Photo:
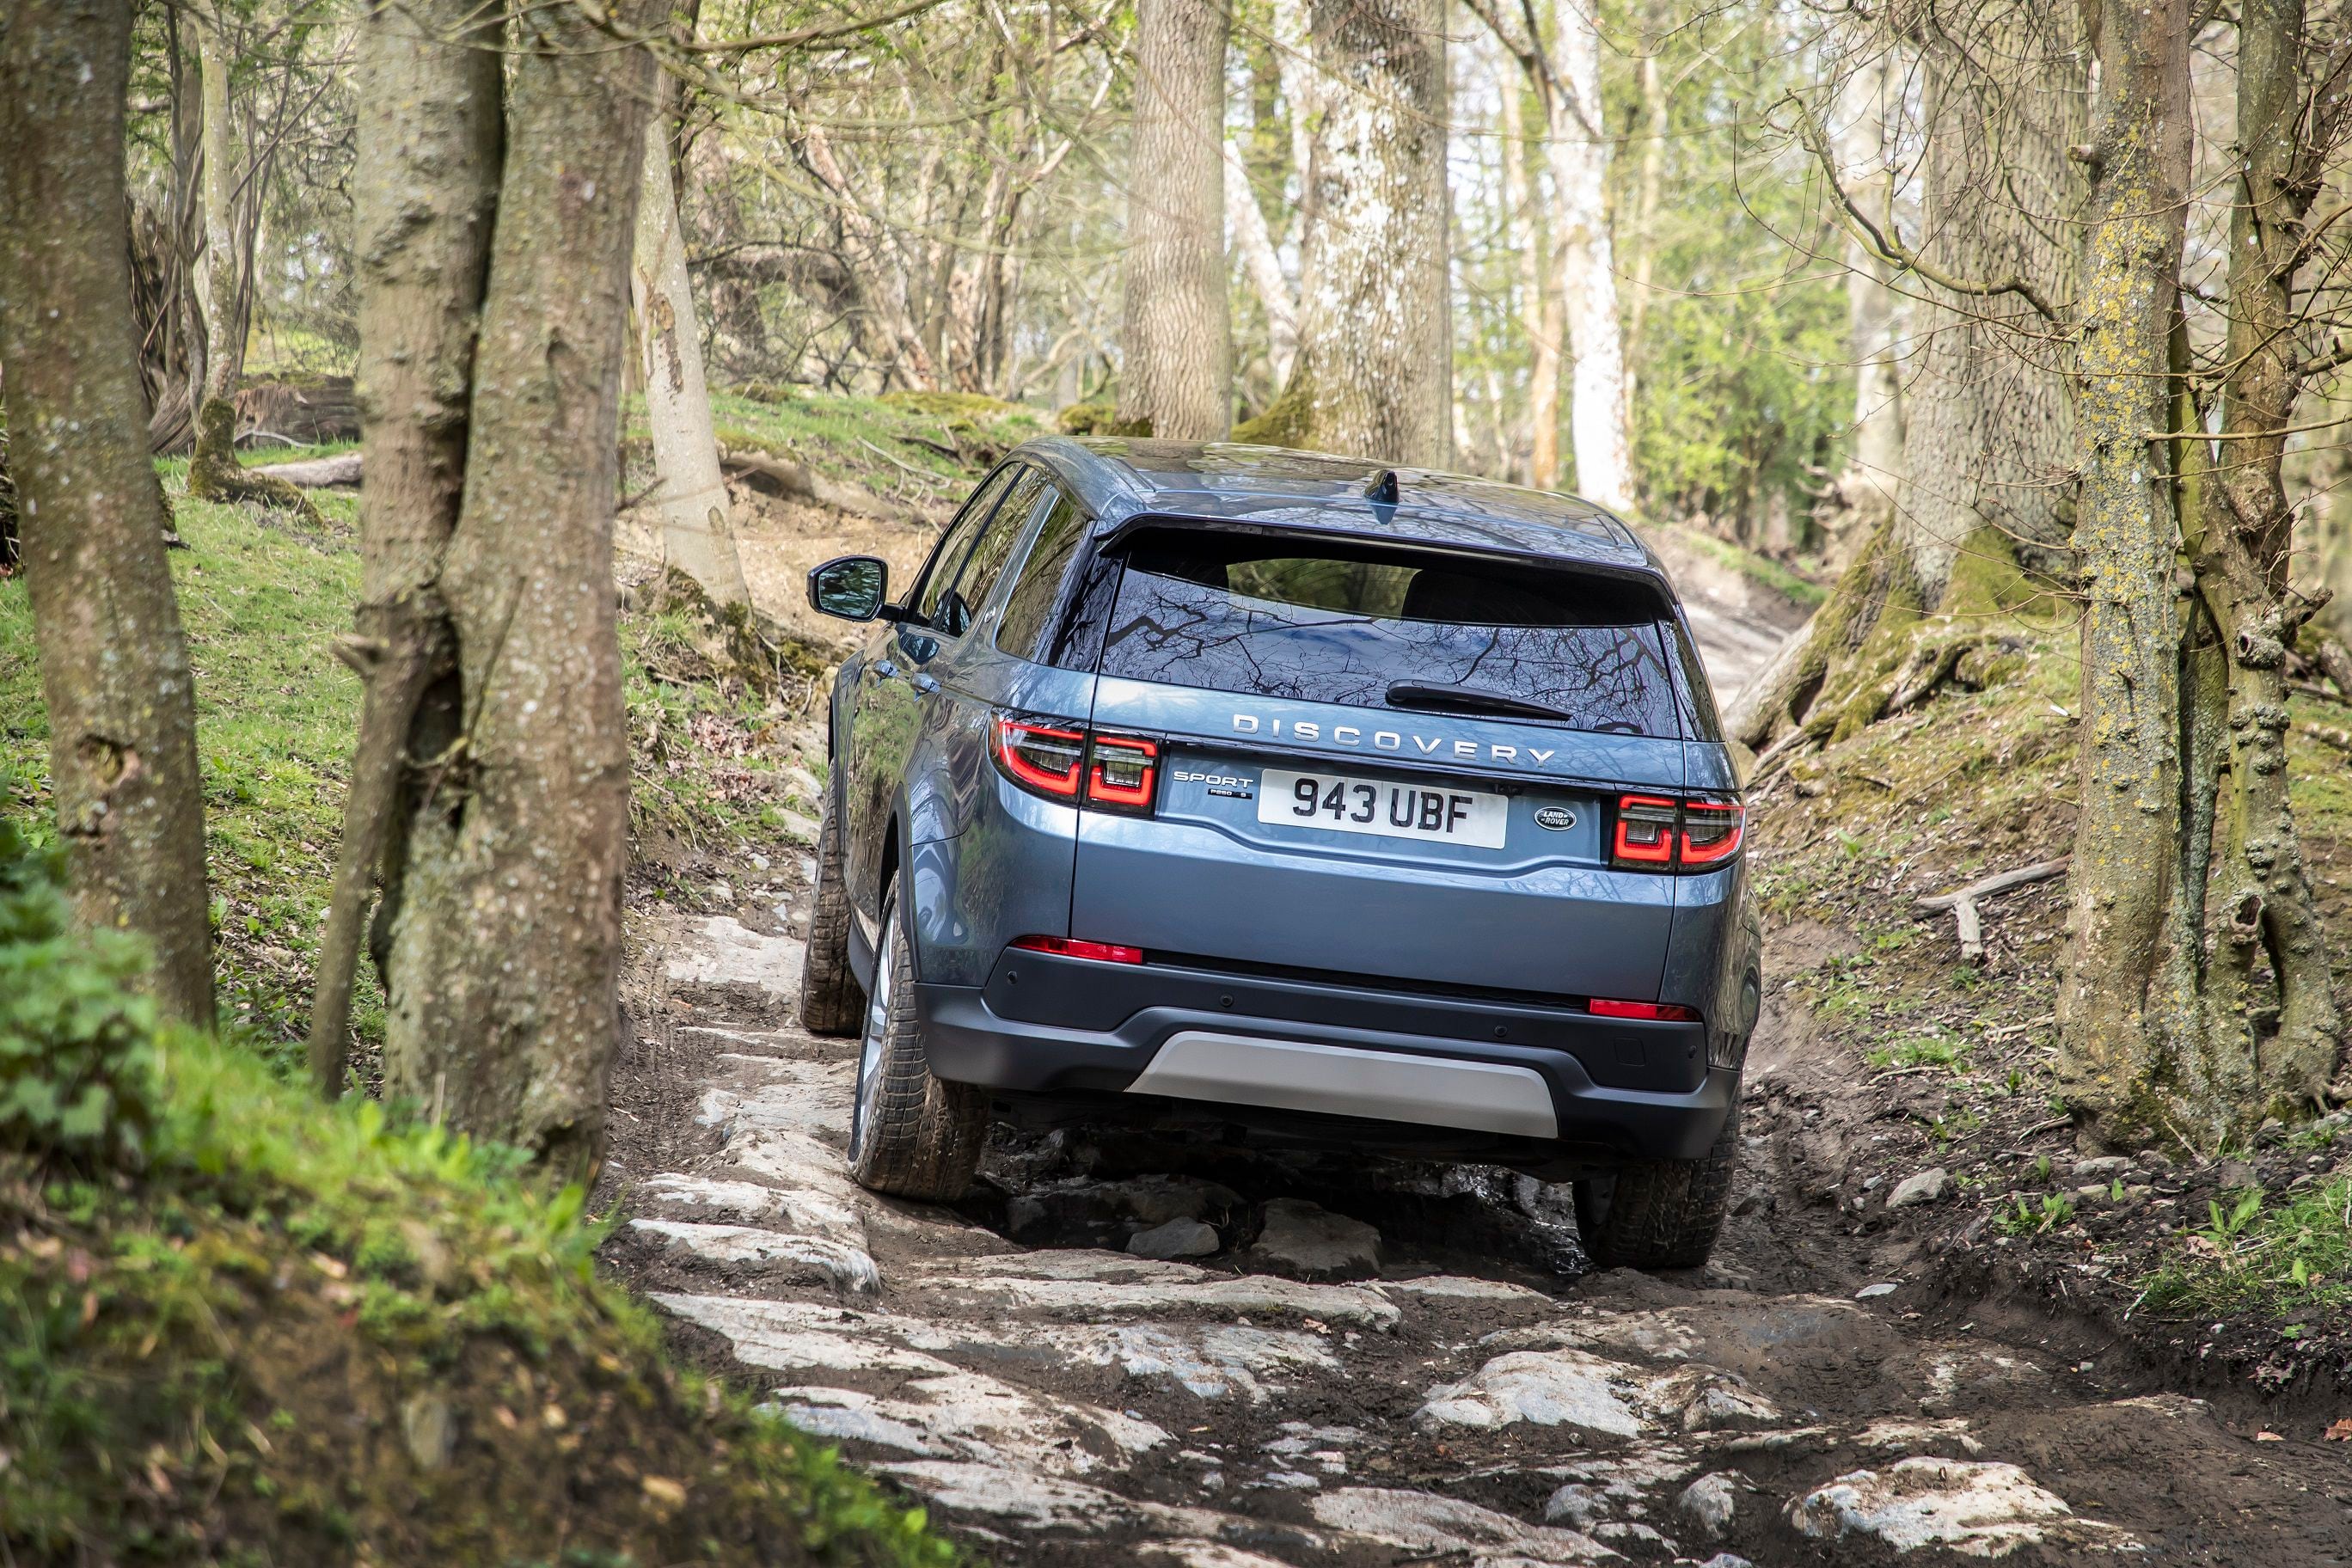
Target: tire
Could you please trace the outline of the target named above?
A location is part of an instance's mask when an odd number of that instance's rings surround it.
[[[816,849],[816,876],[799,1000],[800,1021],[810,1033],[820,1037],[843,1037],[857,1035],[864,1016],[866,1000],[849,963],[851,909],[844,876],[839,815],[828,799]]]
[[[1595,1267],[1655,1270],[1699,1268],[1706,1263],[1727,1211],[1738,1150],[1739,1110],[1736,1101],[1719,1135],[1706,1155],[1695,1160],[1631,1161],[1612,1173],[1574,1183],[1574,1205],[1580,1237]]]
[[[989,1100],[980,1087],[942,1080],[930,1072],[921,1043],[914,1001],[914,966],[899,922],[895,889],[885,897],[873,992],[865,1008],[848,1159],[854,1179],[871,1191],[918,1200],[950,1203],[964,1195],[975,1171],[988,1124]]]

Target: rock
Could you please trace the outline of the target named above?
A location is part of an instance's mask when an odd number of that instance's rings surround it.
[[[1249,1261],[1275,1271],[1310,1279],[1370,1277],[1378,1271],[1380,1237],[1375,1227],[1327,1211],[1304,1200],[1276,1199],[1265,1204],[1264,1226],[1249,1255]]]
[[[1223,1244],[1215,1228],[1197,1219],[1179,1217],[1129,1237],[1125,1249],[1135,1256],[1160,1260],[1203,1256],[1216,1252]]]
[[[1951,1181],[1946,1168],[1937,1167],[1918,1173],[1899,1184],[1889,1197],[1887,1205],[1895,1209],[1937,1202],[1946,1195]]]
[[[1754,1568],[1753,1563],[1748,1559],[1730,1552],[1720,1552],[1706,1561],[1700,1568]]]
[[[2112,1178],[2131,1167],[2130,1158],[2119,1155],[2087,1158],[2075,1162],[2072,1173],[2078,1178]]]
[[[780,813],[782,824],[788,835],[799,842],[814,845],[819,835],[819,825],[816,820],[788,808]]]
[[[1737,1478],[1729,1472],[1714,1472],[1701,1477],[1685,1489],[1678,1500],[1677,1507],[1691,1517],[1707,1534],[1720,1536],[1728,1528],[1736,1510]]]
[[[1920,1458],[1902,1460],[1884,1471],[1853,1471],[1790,1502],[1788,1518],[1800,1532],[1816,1539],[1833,1539],[1852,1534],[1874,1536],[1902,1552],[1938,1544],[1969,1556],[2001,1556],[2042,1540],[2053,1526],[2072,1521],[2072,1511],[2062,1499],[2035,1484],[2022,1468],[2004,1463]]]
[[[1491,1360],[1465,1381],[1433,1388],[1414,1421],[1423,1431],[1454,1425],[1492,1429],[1523,1421],[1544,1426],[1563,1426],[1623,1438],[1639,1435],[1643,1423],[1632,1400],[1638,1397],[1639,1373],[1633,1368],[1578,1350],[1565,1349],[1548,1352],[1515,1352]]]
[[[1864,1287],[1855,1292],[1856,1300],[1874,1300],[1893,1294],[1899,1288],[1895,1282],[1880,1282]]]
[[[2250,1164],[2235,1160],[2225,1160],[2221,1163],[2216,1173],[2217,1185],[2224,1194],[2260,1186],[2258,1174]]]
[[[411,1396],[401,1405],[399,1413],[404,1443],[419,1469],[430,1472],[441,1468],[449,1458],[455,1441],[455,1421],[447,1398],[437,1392],[424,1392]]]

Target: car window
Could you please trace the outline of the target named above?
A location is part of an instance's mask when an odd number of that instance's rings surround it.
[[[967,557],[955,584],[940,602],[932,623],[947,635],[961,635],[977,616],[1005,563],[1025,531],[1025,526],[1050,482],[1041,469],[1026,468],[997,509],[995,516]]]
[[[927,565],[911,603],[915,613],[930,625],[940,600],[953,584],[961,562],[1005,492],[1026,466],[1009,463],[993,474],[975,493],[946,530]]]
[[[1060,595],[1062,582],[1084,536],[1084,512],[1070,497],[1057,496],[1008,594],[995,637],[997,648],[1024,659],[1042,660],[1041,644]]]
[[[1637,584],[1506,562],[1347,545],[1331,546],[1174,529],[1143,534],[1128,552],[1098,668],[1102,673],[1187,687],[1363,707],[1465,712],[1463,695],[1521,706],[1507,717],[1585,730],[1672,738],[1682,732],[1663,627],[1672,630],[1671,613],[1656,591]]]

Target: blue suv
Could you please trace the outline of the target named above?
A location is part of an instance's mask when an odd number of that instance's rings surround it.
[[[856,1179],[878,1192],[949,1201],[966,1189],[992,1112],[1027,1122],[1194,1124],[1247,1141],[1500,1164],[1575,1184],[1580,1235],[1600,1264],[1684,1268],[1706,1260],[1729,1196],[1742,1059],[1759,1005],[1759,932],[1743,852],[1744,806],[1688,626],[1659,560],[1614,517],[1574,499],[1457,476],[1239,446],[1048,437],[1013,452],[961,507],[908,592],[895,599],[880,559],[842,557],[808,574],[813,606],[877,628],[835,679],[828,727],[831,765],[801,1005],[806,1027],[861,1040],[850,1155]]]

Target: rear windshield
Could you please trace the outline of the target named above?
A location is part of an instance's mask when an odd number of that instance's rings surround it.
[[[1503,562],[1172,530],[1141,534],[1129,551],[1098,666],[1103,674],[1200,689],[1368,708],[1509,718],[1591,731],[1669,738],[1681,733],[1666,650],[1675,630],[1661,595],[1638,584]]]

